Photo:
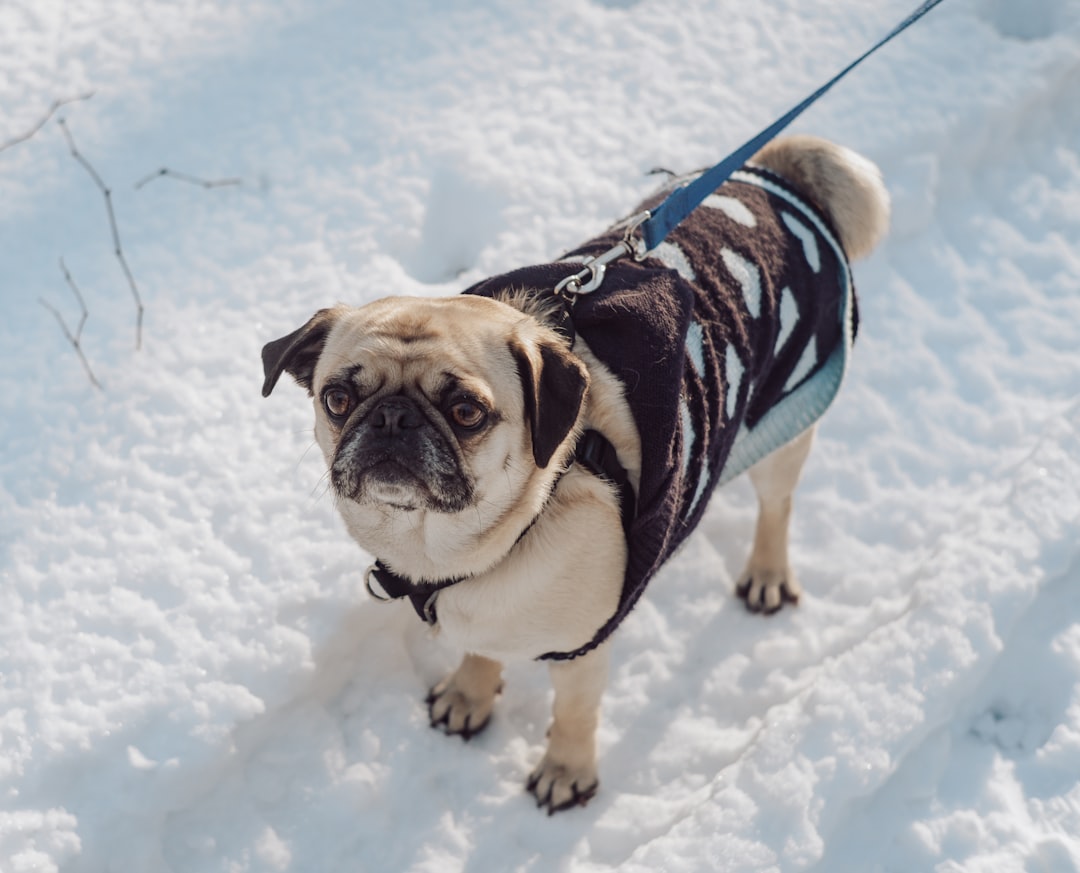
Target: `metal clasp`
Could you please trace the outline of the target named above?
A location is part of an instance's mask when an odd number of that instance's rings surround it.
[[[376,572],[377,567],[373,564],[366,569],[364,579],[365,586],[370,596],[379,601],[384,602],[389,602],[393,599],[379,581]],[[377,589],[373,587],[373,581]]]
[[[582,269],[576,273],[561,280],[556,286],[553,293],[556,297],[564,295],[571,306],[577,297],[591,293],[600,287],[604,279],[608,265],[628,255],[633,255],[636,260],[641,261],[647,253],[642,239],[634,239],[634,233],[652,214],[646,210],[627,219],[623,237],[615,246],[583,264]]]
[[[427,624],[433,626],[437,624],[436,602],[440,591],[435,591],[426,599],[423,609],[423,618]]]

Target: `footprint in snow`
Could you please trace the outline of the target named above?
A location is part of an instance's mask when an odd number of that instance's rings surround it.
[[[433,172],[425,205],[425,212],[418,243],[400,259],[403,267],[413,278],[426,283],[442,283],[451,281],[474,265],[481,251],[493,241],[502,228],[502,210],[506,204],[506,198],[495,183],[457,166],[442,166]]]
[[[975,720],[970,732],[984,742],[993,743],[1005,754],[1014,757],[1032,753],[1045,743],[1049,733],[1041,719],[1031,712],[1023,712],[1006,705],[995,705],[986,710]]]

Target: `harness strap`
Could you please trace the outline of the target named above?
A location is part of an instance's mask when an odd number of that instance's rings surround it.
[[[587,430],[583,434],[576,448],[574,460],[591,473],[615,486],[619,501],[622,524],[626,536],[630,535],[630,527],[636,515],[636,496],[627,472],[619,461],[614,447],[609,440],[596,430]]]
[[[414,582],[396,573],[378,559],[365,573],[365,585],[371,597],[384,602],[408,597],[419,617],[429,625],[437,624],[436,603],[439,591],[472,577],[462,576],[427,582]],[[576,446],[573,460],[591,473],[612,484],[616,489],[619,498],[620,512],[624,532],[628,535],[630,526],[636,514],[636,497],[627,472],[618,460],[616,451],[608,439],[596,430],[586,430]],[[525,536],[538,519],[539,515],[519,534],[518,543]]]
[[[436,623],[435,603],[439,591],[465,580],[467,576],[456,577],[432,582],[414,582],[396,573],[378,559],[365,573],[365,586],[372,597],[383,602],[408,597],[419,617],[431,626]]]

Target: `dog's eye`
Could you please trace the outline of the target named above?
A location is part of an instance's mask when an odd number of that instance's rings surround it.
[[[350,412],[353,402],[352,396],[344,390],[336,388],[331,388],[324,393],[323,398],[324,407],[331,417],[337,419],[343,418]]]
[[[487,413],[482,407],[472,401],[460,400],[450,407],[449,413],[453,424],[463,429],[472,430],[481,426],[487,418]]]

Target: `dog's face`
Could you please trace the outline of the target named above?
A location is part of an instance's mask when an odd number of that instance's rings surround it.
[[[586,370],[554,333],[510,305],[485,298],[463,296],[437,299],[387,298],[360,308],[340,307],[320,311],[300,329],[264,347],[265,395],[270,393],[282,371],[290,373],[314,398],[316,439],[326,458],[331,485],[349,529],[368,551],[398,564],[399,571],[427,574],[419,560],[410,568],[403,538],[414,540],[408,549],[424,548],[429,559],[446,561],[449,553],[477,554],[488,549],[512,519],[538,510],[569,449],[587,385]],[[457,572],[461,567],[442,567],[442,574]]]

